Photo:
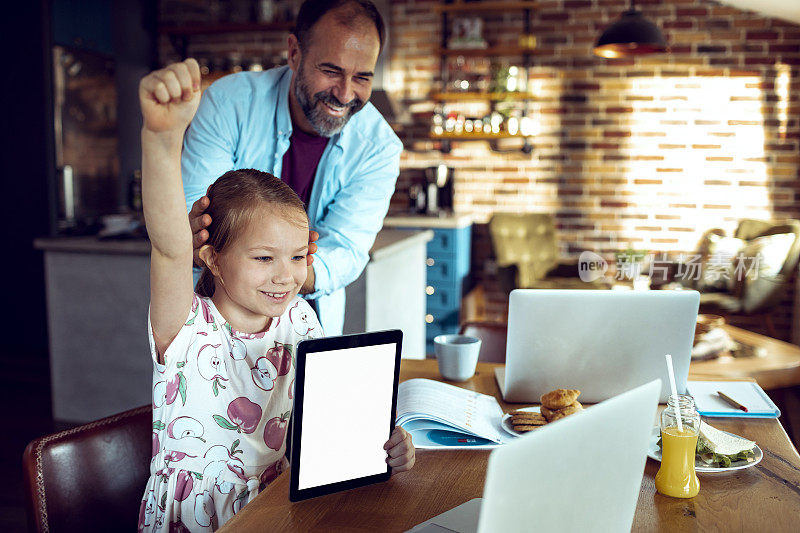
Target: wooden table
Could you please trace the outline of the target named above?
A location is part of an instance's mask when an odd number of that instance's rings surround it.
[[[288,500],[289,475],[284,473],[219,531],[308,531],[313,530],[382,531],[403,531],[481,494],[489,451],[471,450],[446,451],[418,450],[416,465],[411,471],[394,475],[388,482],[295,503]],[[755,440],[765,453],[761,463],[749,469],[723,474],[700,474],[701,491],[697,497],[686,500],[669,498],[655,493],[654,480],[659,463],[648,459],[633,525],[633,531],[782,531],[797,530],[800,513],[800,457],[779,423],[773,419],[744,420],[738,419],[715,419],[715,426]],[[502,402],[494,377],[495,364],[479,363],[476,375],[462,386],[468,389],[495,395],[505,412],[520,406]],[[401,369],[401,380],[420,377],[440,380],[435,360],[404,360]]]
[[[730,325],[721,326],[735,341],[760,349],[764,352],[764,356],[739,357],[725,356],[705,361],[693,361],[690,366],[690,379],[700,380],[706,377],[732,378],[749,377],[755,379],[764,390],[770,390],[800,385],[800,347],[795,345]]]

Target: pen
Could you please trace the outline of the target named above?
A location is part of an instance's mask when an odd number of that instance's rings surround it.
[[[717,391],[717,393],[724,401],[732,406],[745,412],[748,412],[748,409],[744,406],[725,394],[721,391]]]

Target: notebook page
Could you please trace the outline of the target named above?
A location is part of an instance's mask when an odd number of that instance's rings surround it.
[[[504,438],[496,424],[503,416],[502,410],[494,397],[435,381],[422,378],[407,380],[400,384],[398,393],[397,416],[398,420],[413,414],[420,414],[441,419],[457,427],[470,430],[476,434],[494,440],[500,440]]]

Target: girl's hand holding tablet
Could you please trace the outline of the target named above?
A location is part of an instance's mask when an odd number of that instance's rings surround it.
[[[410,434],[402,428],[397,426],[392,433],[389,440],[384,444],[384,448],[387,452],[388,456],[386,461],[388,465],[392,467],[392,474],[409,470],[415,465],[415,451]]]

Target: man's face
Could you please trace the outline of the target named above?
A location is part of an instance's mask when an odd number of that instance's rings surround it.
[[[365,105],[371,94],[373,73],[379,52],[379,41],[377,31],[369,21],[352,29],[341,25],[328,13],[312,28],[310,43],[306,43],[305,52],[301,52],[298,45],[293,49],[290,37],[290,65],[294,71],[293,96],[304,117],[300,117],[301,126],[309,126],[318,135],[329,137],[339,132],[351,117]]]

